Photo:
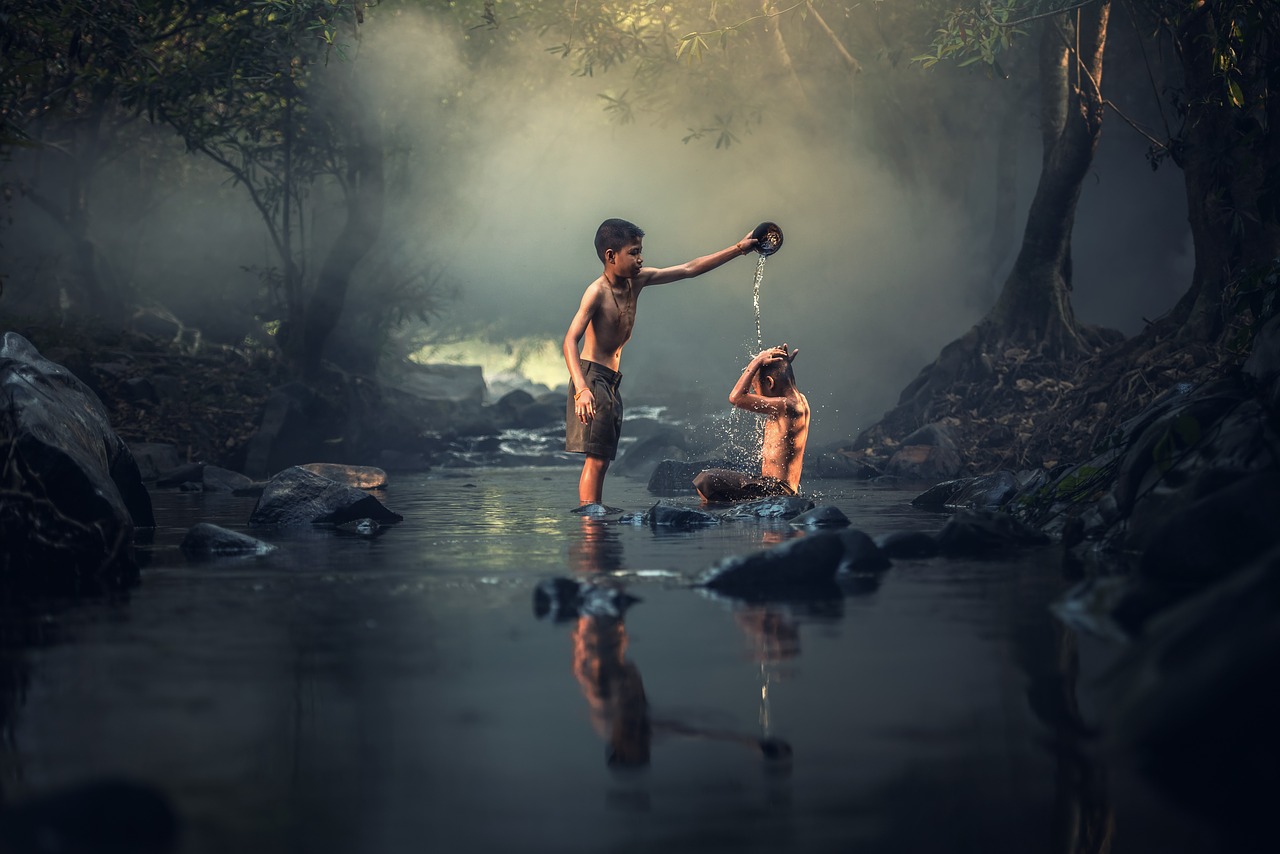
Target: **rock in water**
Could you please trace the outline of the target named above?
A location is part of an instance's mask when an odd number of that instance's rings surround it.
[[[132,454],[111,428],[107,412],[95,394],[68,370],[44,357],[22,336],[9,332],[0,339],[0,478],[0,580],[24,588],[79,589],[82,584],[129,584],[138,578],[131,544],[134,528],[155,526],[151,502]]]
[[[379,468],[368,466],[359,466],[331,463],[307,463],[299,467],[337,482],[361,489],[376,489],[385,488],[388,480],[386,472]]]
[[[367,518],[383,524],[402,521],[403,517],[391,511],[375,498],[362,490],[339,483],[299,467],[291,467],[275,475],[267,484],[250,517],[249,524],[285,526],[315,524],[340,525],[345,522]]]
[[[685,530],[715,526],[721,523],[720,517],[699,509],[657,502],[646,513],[644,520],[652,529],[667,528]]]
[[[812,500],[795,496],[771,496],[736,505],[723,513],[723,518],[743,519],[747,518],[760,519],[790,519],[815,508]]]
[[[755,595],[830,589],[845,554],[844,540],[839,532],[822,532],[791,540],[780,545],[743,556],[732,556],[724,559],[703,573],[694,583],[725,595],[750,597]]]
[[[210,523],[198,523],[188,530],[180,546],[183,551],[192,554],[255,554],[262,555],[274,550],[274,546],[247,535],[226,529]]]
[[[837,528],[849,526],[851,523],[847,516],[837,507],[833,505],[819,505],[790,519],[790,526],[798,528]]]

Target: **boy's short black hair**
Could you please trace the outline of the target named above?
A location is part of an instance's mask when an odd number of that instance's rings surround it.
[[[599,259],[603,263],[605,259],[605,250],[610,249],[616,251],[644,237],[644,231],[634,224],[625,220],[611,217],[600,224],[595,237],[595,246]]]
[[[759,377],[771,377],[776,385],[784,380],[794,386],[796,382],[791,359],[781,359],[762,366],[759,371]]]

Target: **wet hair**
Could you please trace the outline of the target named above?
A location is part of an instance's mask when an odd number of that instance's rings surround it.
[[[598,228],[594,242],[597,254],[603,264],[605,257],[605,251],[611,249],[616,252],[628,245],[643,238],[645,232],[634,224],[622,219],[612,218],[604,221]]]
[[[784,360],[778,360],[761,367],[757,376],[762,380],[766,377],[773,378],[775,387],[784,381],[795,386],[795,377],[792,365],[792,359],[788,358]]]

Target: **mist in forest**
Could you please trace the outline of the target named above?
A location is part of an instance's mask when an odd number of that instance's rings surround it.
[[[960,198],[902,178],[862,141],[874,136],[875,111],[842,110],[840,122],[796,115],[785,97],[766,105],[762,124],[719,150],[706,140],[681,141],[690,131],[679,122],[640,112],[630,124],[610,123],[598,93],[618,94],[635,85],[627,68],[583,80],[535,43],[476,68],[457,55],[457,40],[427,19],[402,13],[392,20],[372,12],[355,55],[388,142],[388,214],[380,240],[363,263],[365,277],[390,277],[417,266],[458,294],[434,326],[496,340],[546,339],[554,355],[585,288],[601,271],[591,240],[602,219],[622,216],[646,230],[644,263],[663,267],[727,247],[763,220],[777,221],[786,235],[783,249],[766,263],[761,297],[763,342],[800,347],[796,378],[814,406],[814,443],[845,439],[892,407],[905,384],[990,308],[1011,262],[1038,172],[1040,153],[1034,114],[1026,117],[1019,162],[1017,229],[1003,263],[993,269],[987,254],[993,207],[993,164],[957,157],[954,138],[921,139],[934,162],[964,178],[967,190]],[[218,326],[220,316],[245,316],[258,268],[275,264],[259,220],[238,187],[175,148],[172,164],[141,182],[122,172],[107,174],[98,186],[137,218],[98,216],[93,232],[99,245],[113,246],[121,276],[193,325]],[[1074,235],[1074,305],[1079,319],[1134,333],[1172,305],[1190,281],[1191,260],[1180,174],[1170,166],[1153,173],[1143,161],[1144,143],[1110,117],[1091,179],[1086,182]],[[696,279],[650,289],[642,295],[635,333],[621,360],[628,400],[656,400],[667,390],[690,391],[727,410],[727,392],[756,346],[752,294],[755,254]],[[320,196],[315,234],[325,234],[327,210]],[[988,100],[975,88],[971,108],[979,118]],[[56,264],[56,249],[26,264]],[[347,305],[359,311],[362,295],[356,286]],[[24,229],[44,228],[33,213]]]
[[[585,287],[601,270],[591,242],[598,223],[611,215],[629,219],[646,231],[644,259],[648,266],[665,266],[723,248],[766,218],[782,225],[785,247],[766,264],[761,294],[764,344],[787,342],[803,350],[796,367],[799,382],[815,408],[815,439],[836,440],[879,417],[913,376],[990,308],[1011,262],[1040,166],[1039,138],[1033,114],[1026,117],[1020,163],[1018,228],[1003,265],[992,271],[986,256],[993,202],[992,166],[954,160],[948,168],[971,174],[964,204],[901,181],[871,152],[858,147],[876,116],[852,110],[852,125],[820,133],[782,99],[765,112],[763,125],[721,150],[704,141],[681,142],[688,129],[641,116],[628,125],[609,124],[597,92],[617,94],[633,83],[624,72],[583,80],[569,79],[567,67],[548,69],[541,50],[528,52],[540,69],[467,82],[461,105],[445,104],[438,68],[396,62],[399,49],[448,65],[446,44],[432,46],[431,28],[396,27],[370,36],[399,46],[366,50],[395,77],[413,66],[423,78],[402,80],[412,91],[429,91],[467,130],[470,146],[458,168],[448,211],[424,194],[415,226],[413,202],[405,205],[405,223],[420,234],[462,294],[455,316],[499,336],[545,336],[557,348]],[[1075,300],[1079,319],[1132,333],[1172,305],[1190,280],[1190,258],[1179,172],[1146,168],[1143,141],[1117,121],[1110,125],[1082,200],[1075,241]],[[622,369],[632,397],[654,397],[671,388],[693,387],[713,406],[720,405],[756,344],[752,292],[756,258],[753,254],[696,279],[650,289],[642,297],[634,336],[623,356]],[[947,165],[954,145],[938,138],[929,155]],[[511,83],[523,79],[546,80],[546,88],[530,92]],[[425,104],[417,119],[426,134],[435,121]],[[421,163],[438,171],[445,167],[425,151]],[[972,109],[984,109],[976,90]]]

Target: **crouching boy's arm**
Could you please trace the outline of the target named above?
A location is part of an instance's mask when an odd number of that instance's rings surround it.
[[[773,416],[786,414],[788,402],[784,397],[769,397],[751,392],[751,387],[762,367],[778,359],[786,359],[786,352],[780,348],[769,348],[758,353],[745,368],[729,395],[729,402],[736,407],[750,411]]]

